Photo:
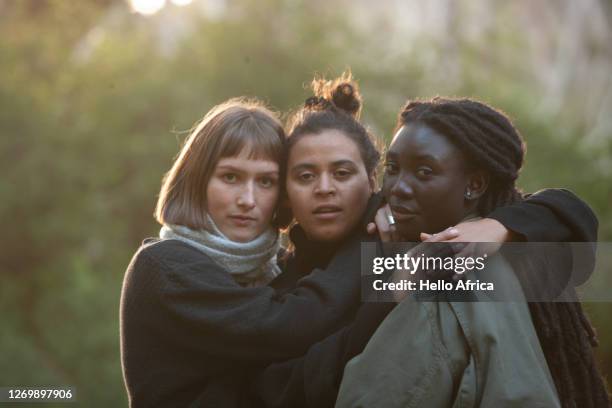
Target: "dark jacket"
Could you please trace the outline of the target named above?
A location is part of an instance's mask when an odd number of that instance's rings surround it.
[[[448,296],[441,295],[431,302],[419,301],[416,296],[409,296],[396,307],[382,323],[361,354],[346,364],[335,408],[367,408],[426,407],[430,408],[505,407],[560,407],[559,397],[525,299],[522,295],[522,288],[510,264],[499,253],[488,258],[485,270],[472,272],[475,278],[486,278],[486,282],[495,282],[496,294],[501,299],[514,299],[510,302],[491,302],[489,293],[477,291],[472,292],[476,302],[451,301]]]

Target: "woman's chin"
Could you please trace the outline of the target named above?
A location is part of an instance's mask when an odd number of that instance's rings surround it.
[[[232,241],[240,243],[248,243],[256,238],[260,235],[259,231],[253,230],[243,231],[245,230],[233,230],[226,233],[226,232],[222,231],[226,237]]]
[[[412,223],[408,225],[397,223],[396,228],[400,238],[400,241],[409,242],[420,242],[420,235],[423,229]]]
[[[309,230],[305,228],[304,229],[309,239],[316,242],[321,242],[332,243],[340,241],[346,236],[345,230],[341,228],[335,227],[319,228]]]
[[[397,228],[399,238],[398,240],[402,242],[419,242],[421,241],[420,236],[420,229],[419,231],[413,230],[404,230]]]

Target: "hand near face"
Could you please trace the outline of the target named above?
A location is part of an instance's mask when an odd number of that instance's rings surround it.
[[[377,211],[374,222],[369,223],[367,226],[367,230],[369,234],[378,233],[382,242],[398,242],[402,240],[394,224],[389,223],[393,214],[388,204],[386,204]],[[459,236],[460,232],[455,227],[450,227],[439,233],[431,234],[421,233],[421,240],[428,242],[438,242],[449,241]]]
[[[374,222],[368,223],[367,227],[367,232],[372,235],[378,232],[379,235],[382,242],[390,242],[399,241],[400,238],[396,230],[395,225],[390,223],[390,220],[392,220],[392,214],[389,206],[390,205],[386,204],[380,208],[379,208],[375,216]]]
[[[421,233],[420,236],[423,243],[439,243],[443,242],[452,243],[451,247],[454,257],[480,257],[486,254],[490,256],[498,251],[504,242],[515,241],[519,238],[496,220],[485,218],[473,221],[467,221],[434,234]],[[373,234],[378,232],[383,242],[402,241],[395,228],[389,221],[388,217],[391,212],[389,206],[385,205],[378,210],[374,222],[367,224],[368,233]],[[438,271],[421,271],[431,279],[447,279],[449,274]],[[411,252],[422,251],[431,251],[436,247],[425,245],[421,245],[414,248]],[[409,278],[406,274],[397,272],[395,276],[397,280]],[[465,275],[454,274],[451,279],[456,280]],[[403,298],[404,294],[399,297]]]
[[[422,243],[446,242],[453,243],[452,247],[456,257],[478,257],[486,254],[491,255],[497,252],[505,242],[517,241],[519,237],[496,220],[486,218],[473,221],[467,221],[434,234],[420,233]],[[375,220],[367,225],[368,234],[378,233],[382,242],[398,242],[402,240],[397,231],[394,224],[389,224],[391,211],[387,203],[376,212]]]

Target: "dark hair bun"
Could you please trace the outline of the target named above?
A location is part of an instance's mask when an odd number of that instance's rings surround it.
[[[355,89],[351,83],[347,82],[343,82],[336,86],[332,93],[332,100],[333,104],[339,108],[344,110],[348,112],[354,116],[358,113],[361,107],[361,99],[359,93]]]
[[[311,85],[315,96],[320,101],[325,100],[336,108],[356,118],[359,118],[362,104],[362,100],[357,83],[351,78],[353,77],[349,70],[334,80],[314,79]],[[326,108],[325,103],[318,104],[322,108]]]

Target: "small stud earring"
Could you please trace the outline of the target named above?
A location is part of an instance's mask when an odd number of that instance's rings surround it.
[[[472,196],[472,194],[471,190],[467,189],[464,195],[464,197],[469,200],[470,200]]]

